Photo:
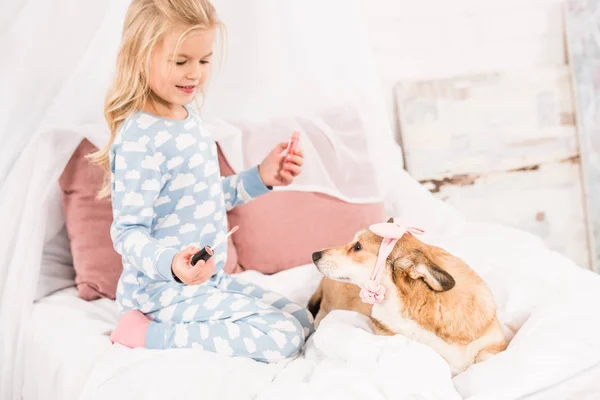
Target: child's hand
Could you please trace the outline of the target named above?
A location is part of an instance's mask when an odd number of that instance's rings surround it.
[[[301,173],[303,162],[303,151],[298,147],[295,149],[294,154],[282,155],[288,145],[288,142],[281,142],[269,153],[259,166],[259,173],[263,182],[267,186],[286,186],[292,183],[295,178]]]
[[[184,283],[188,285],[197,285],[205,282],[214,274],[215,266],[212,256],[208,261],[200,260],[193,266],[191,264],[191,260],[194,254],[201,250],[193,246],[190,246],[175,255],[172,264],[172,273]]]

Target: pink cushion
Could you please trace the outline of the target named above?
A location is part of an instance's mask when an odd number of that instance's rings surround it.
[[[88,141],[84,139],[75,151],[59,179],[59,183],[63,193],[63,204],[65,219],[76,276],[75,281],[80,299],[92,300],[102,297],[115,298],[116,287],[122,268],[121,257],[114,251],[109,231],[112,220],[112,212],[110,200],[96,200],[95,195],[102,181],[103,173],[99,168],[90,164],[83,156],[97,149]]]
[[[94,300],[102,297],[115,298],[118,280],[122,270],[122,259],[114,249],[110,234],[110,227],[113,218],[110,199],[98,200],[94,198],[103,178],[103,173],[98,167],[92,166],[84,156],[98,149],[88,140],[83,140],[73,154],[58,181],[63,192],[63,204],[66,228],[68,233],[76,276],[75,280],[78,290],[78,297],[87,300]],[[241,271],[237,263],[237,255],[233,242],[230,237],[228,249],[228,259],[224,270],[232,274]]]
[[[238,206],[228,213],[229,226],[239,225],[241,229],[232,236],[238,255],[238,261],[242,268],[255,270],[269,274],[311,262],[313,252],[326,247],[338,246],[349,242],[357,231],[386,220],[383,203],[363,204],[352,204],[324,194],[305,192],[273,192],[262,196],[245,205]],[[219,160],[222,175],[227,176],[235,173],[219,150]]]

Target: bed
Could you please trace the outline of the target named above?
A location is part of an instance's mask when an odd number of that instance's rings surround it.
[[[539,239],[519,231],[496,225],[468,223],[464,230],[449,237],[428,237],[425,241],[444,246],[462,257],[481,274],[492,287],[497,301],[499,318],[511,343],[505,352],[451,379],[447,364],[431,349],[402,337],[374,337],[362,316],[348,311],[336,311],[327,317],[299,357],[277,365],[268,365],[191,350],[154,351],[142,349],[133,350],[111,344],[108,335],[118,319],[114,301],[104,299],[89,302],[79,299],[74,288],[65,288],[43,298],[35,304],[26,329],[23,398],[27,400],[54,398],[67,400],[113,398],[191,398],[199,392],[204,398],[271,399],[290,398],[453,399],[518,399],[597,398],[600,392],[600,339],[597,333],[600,326],[600,316],[595,312],[600,296],[600,277],[579,268],[562,256],[547,249]],[[317,285],[320,275],[312,265],[303,265],[272,275],[264,275],[255,271],[242,272],[246,279],[286,295],[304,305]]]
[[[100,106],[118,39],[120,24],[127,4],[121,0],[89,3],[58,0],[57,18],[44,18],[45,0],[21,0],[4,39],[45,51],[60,51],[60,40],[72,40],[69,57],[48,60],[55,74],[47,75],[47,66],[32,61],[38,54],[24,55],[18,62],[30,62],[31,68],[24,74],[15,58],[7,61],[11,87],[45,81],[34,103],[26,95],[14,96],[10,109],[2,109],[0,133],[9,129],[14,140],[11,154],[2,160],[2,174],[7,176],[0,189],[0,284],[2,299],[0,306],[0,399],[95,399],[116,398],[307,399],[333,398],[406,399],[523,399],[598,398],[600,394],[600,277],[547,248],[540,239],[517,229],[465,220],[452,208],[435,198],[403,170],[402,153],[386,123],[385,109],[368,49],[359,0],[248,1],[234,5],[223,0],[214,2],[229,25],[229,63],[221,74],[205,113],[217,118],[262,121],[291,112],[310,116],[327,106],[352,103],[360,112],[368,144],[368,155],[387,215],[406,217],[426,230],[422,240],[445,248],[467,261],[491,286],[506,335],[511,341],[508,350],[451,379],[448,365],[431,349],[400,336],[382,337],[372,335],[363,316],[338,310],[328,316],[297,358],[273,366],[192,350],[133,350],[111,344],[108,337],[117,320],[116,305],[109,299],[85,301],[77,297],[68,268],[60,272],[42,256],[49,236],[59,231],[62,221],[56,211],[56,182],[74,150],[84,137],[99,146],[107,139]],[[269,275],[254,271],[242,272],[244,277],[305,304],[321,277],[310,263]],[[223,135],[221,141],[234,167],[254,161],[251,156],[236,158],[241,153],[239,137]],[[327,188],[295,187],[291,190],[321,190],[341,197],[348,192],[333,180]],[[34,22],[40,31],[52,29],[56,36],[20,35]],[[36,296],[41,283],[50,282],[55,289]],[[263,58],[249,57],[258,50]],[[331,20],[340,21],[332,31]],[[304,29],[310,19],[312,30]]]

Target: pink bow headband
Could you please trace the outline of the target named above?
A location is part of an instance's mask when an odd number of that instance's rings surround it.
[[[422,229],[410,226],[403,223],[398,223],[394,222],[379,223],[370,226],[369,230],[383,238],[379,251],[377,262],[370,279],[360,293],[363,302],[374,304],[383,301],[385,294],[385,287],[380,283],[385,266],[386,260],[398,240],[407,233],[412,234],[421,234],[425,232]]]

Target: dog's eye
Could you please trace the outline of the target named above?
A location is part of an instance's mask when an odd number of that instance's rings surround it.
[[[353,249],[356,251],[358,251],[362,250],[362,245],[358,242],[354,245]]]

